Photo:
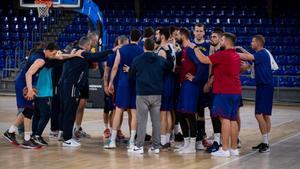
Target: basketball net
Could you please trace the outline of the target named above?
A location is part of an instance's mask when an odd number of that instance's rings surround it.
[[[38,16],[41,18],[48,17],[49,15],[49,9],[52,5],[52,0],[35,0],[35,3],[37,7],[38,12]]]

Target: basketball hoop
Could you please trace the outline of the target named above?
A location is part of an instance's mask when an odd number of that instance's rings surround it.
[[[35,0],[35,2],[38,12],[38,16],[41,18],[48,17],[49,15],[49,9],[52,5],[52,0]]]

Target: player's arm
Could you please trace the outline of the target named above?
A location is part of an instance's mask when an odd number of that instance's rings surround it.
[[[117,49],[116,56],[113,67],[112,66],[111,72],[109,84],[108,90],[109,90],[111,94],[112,92],[113,94],[114,90],[113,82],[116,75],[119,67],[120,61],[121,57],[120,59],[120,54],[119,50],[118,51]]]
[[[74,57],[78,57],[83,58],[83,56],[81,56],[81,55],[83,51],[83,50],[74,51],[76,50],[73,51],[69,54],[61,52],[63,51],[58,51],[54,58],[55,59],[60,60],[64,60],[69,59]]]
[[[255,60],[254,56],[242,47],[240,46],[238,46],[234,48],[238,49],[242,51],[242,53],[239,52],[238,54],[239,54],[242,60],[246,60],[251,61]]]
[[[165,51],[164,50],[160,50],[158,54],[160,56],[164,57],[166,60],[167,55]]]
[[[104,84],[104,90],[107,95],[109,94],[108,89],[108,79],[110,68],[110,66],[109,68],[106,61],[104,64],[104,73],[103,78],[104,82],[103,86]]]
[[[242,61],[240,68],[240,73],[242,73],[248,70],[249,68],[250,70],[251,65],[247,62]]]
[[[206,64],[212,64],[209,58],[202,53],[198,47],[196,47],[196,45],[192,43],[190,43],[189,46],[190,47],[193,49],[194,49],[195,54],[197,57],[197,58],[201,63]]]
[[[26,99],[29,100],[33,100],[33,97],[37,94],[35,93],[34,93],[32,85],[32,77],[40,68],[44,66],[45,62],[43,59],[37,59],[30,67],[26,73],[25,75],[27,90],[28,88],[28,94],[27,92]]]

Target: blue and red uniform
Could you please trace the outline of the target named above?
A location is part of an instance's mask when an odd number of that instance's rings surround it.
[[[142,54],[143,53],[143,49],[139,46],[136,44],[129,44],[124,46],[119,49],[120,55],[120,62],[118,70],[119,76],[116,95],[116,106],[123,109],[135,109],[136,107],[136,94],[135,83],[134,81],[129,79],[128,77],[128,73],[124,72],[123,70],[123,66],[126,65],[130,67],[134,58]]]

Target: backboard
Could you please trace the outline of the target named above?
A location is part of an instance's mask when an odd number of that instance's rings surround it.
[[[83,3],[82,1],[84,0],[52,0],[52,8],[73,8],[71,9],[77,8],[81,8]],[[35,5],[35,0],[19,0],[20,2],[20,7],[27,8],[34,8],[40,6],[36,4]]]

